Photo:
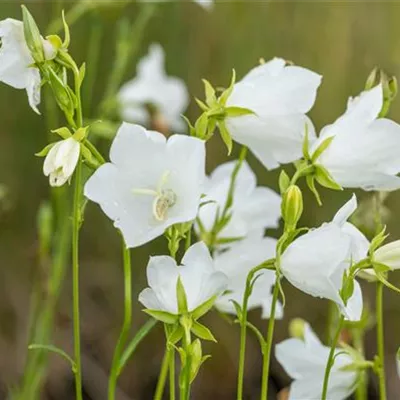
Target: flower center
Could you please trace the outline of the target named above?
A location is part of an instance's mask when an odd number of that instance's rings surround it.
[[[169,188],[165,188],[170,174],[170,171],[165,171],[162,175],[158,184],[156,190],[148,189],[134,189],[131,191],[135,194],[155,196],[152,206],[152,210],[154,218],[158,221],[163,221],[167,218],[168,214],[168,210],[176,204],[177,197],[174,191]]]

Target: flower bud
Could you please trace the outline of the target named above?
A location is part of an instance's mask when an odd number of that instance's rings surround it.
[[[51,186],[58,187],[64,185],[71,177],[75,169],[79,159],[80,151],[80,143],[71,137],[70,138],[57,142],[51,149],[47,155],[43,167],[43,172],[45,176],[49,176],[50,184]]]
[[[377,263],[382,264],[388,267],[393,270],[396,269],[400,269],[400,239],[383,246],[374,252],[374,261]]]
[[[36,63],[42,63],[45,59],[42,37],[41,37],[39,29],[33,17],[25,6],[22,6],[23,22],[25,40],[33,58]]]
[[[286,191],[283,196],[281,208],[283,218],[285,222],[286,227],[290,230],[295,228],[302,214],[303,210],[303,202],[302,193],[300,189],[297,185],[290,185]]]
[[[376,66],[371,72],[368,77],[365,86],[365,90],[369,90],[371,89],[379,83],[379,78],[380,72],[378,68]]]
[[[296,319],[291,320],[289,326],[289,333],[291,337],[295,338],[304,339],[305,327],[306,323],[303,319],[299,318],[294,318]]]

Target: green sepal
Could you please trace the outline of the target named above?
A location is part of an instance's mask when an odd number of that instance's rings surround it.
[[[217,104],[217,98],[215,92],[215,90],[211,84],[206,80],[204,79],[202,80],[205,88],[206,104],[211,108],[216,106]]]
[[[244,239],[244,236],[240,237],[229,237],[217,238],[216,240],[216,244],[219,245],[224,245],[234,243],[236,242]]]
[[[233,141],[224,121],[221,121],[217,123],[220,133],[222,139],[226,146],[228,150],[228,155],[230,155],[232,150],[233,145]]]
[[[177,322],[179,318],[179,316],[174,314],[169,313],[165,311],[154,310],[150,309],[144,309],[143,311],[155,319],[162,322],[169,324],[173,324]]]
[[[323,205],[318,191],[315,186],[315,177],[310,175],[309,175],[307,176],[306,177],[306,181],[307,185],[312,193],[313,193],[319,206]]]
[[[47,156],[47,155],[51,149],[57,142],[53,142],[55,143],[51,143],[45,146],[40,152],[36,153],[35,152],[35,156],[39,157],[43,157]]]
[[[33,17],[26,7],[27,6],[22,5],[23,25],[24,35],[26,43],[33,58],[36,63],[41,63],[45,61],[42,39],[39,29]]]
[[[217,297],[218,296],[213,296],[205,302],[192,311],[191,314],[192,317],[195,321],[200,318],[208,312],[213,306]]]
[[[309,129],[307,123],[305,125],[305,132],[303,144],[302,149],[303,156],[305,160],[310,160],[309,147]]]
[[[194,127],[195,131],[195,135],[196,137],[201,139],[205,139],[207,133],[208,123],[208,117],[206,113],[203,113],[197,120]]]
[[[383,227],[383,228],[372,240],[369,247],[369,255],[372,256],[373,256],[374,252],[380,247],[387,238],[389,235],[384,233],[386,233],[386,226]]]
[[[90,126],[85,126],[87,127],[78,128],[74,133],[72,136],[75,141],[80,142],[86,139],[88,133],[89,127]]]
[[[84,80],[86,73],[86,63],[82,63],[81,67],[79,69],[79,86],[81,86]]]
[[[227,102],[227,101],[232,93],[236,80],[236,73],[234,69],[232,71],[232,76],[231,80],[230,85],[221,95],[218,100],[218,101],[221,106],[225,106]]]
[[[215,338],[209,329],[203,325],[196,321],[194,321],[191,328],[192,333],[198,337],[198,338],[209,341],[217,342]]]
[[[179,275],[176,286],[176,291],[178,307],[179,314],[184,314],[188,312],[187,298],[185,290],[180,276]]]
[[[384,272],[377,272],[374,265],[374,269],[376,273],[378,280],[388,288],[398,293],[400,293],[400,289],[395,286],[388,281],[386,275],[388,275]]]
[[[61,38],[57,35],[48,35],[47,37],[46,35],[46,40],[47,40],[51,43],[54,48],[58,50],[59,49],[62,47],[62,42]]]
[[[100,164],[97,160],[92,154],[90,150],[84,145],[81,142],[81,150],[84,160],[88,165],[94,169],[97,169],[100,165]]]
[[[196,130],[195,132],[195,127],[191,124],[190,120],[184,115],[181,115],[181,117],[186,123],[189,129],[189,132],[190,136],[195,136]]]
[[[354,279],[351,277],[347,276],[346,272],[343,276],[342,288],[340,292],[341,297],[345,304],[347,304],[348,300],[350,299],[354,292]]]
[[[255,112],[249,109],[240,107],[228,107],[224,109],[225,115],[228,117],[237,117],[249,115],[253,115],[256,113]]]
[[[176,324],[173,329],[171,333],[168,336],[168,343],[172,345],[174,345],[179,341],[181,340],[184,334],[184,331],[181,325],[177,324]]]
[[[64,37],[63,48],[68,49],[70,42],[70,32],[69,27],[66,21],[65,14],[64,10],[62,10],[62,19],[64,31]]]
[[[235,309],[236,314],[239,321],[242,321],[243,317],[243,314],[241,305],[236,301],[232,299],[230,301],[233,305]]]
[[[197,98],[195,98],[195,100],[200,109],[204,112],[207,112],[209,109],[209,107],[203,102],[199,99]]]
[[[190,383],[192,383],[195,379],[199,371],[201,366],[205,361],[211,357],[210,355],[202,356],[202,353],[201,342],[197,339],[191,343],[189,351],[190,353],[191,358],[190,371]]]
[[[316,165],[315,168],[315,178],[320,185],[329,189],[340,191],[344,189],[336,182],[334,180],[330,174],[324,167],[320,165]]]
[[[282,170],[279,176],[279,183],[280,193],[283,195],[286,191],[288,188],[290,184],[290,179],[287,173],[283,170]]]
[[[73,135],[67,127],[62,127],[57,129],[51,131],[51,132],[56,134],[62,138],[63,139],[67,139],[71,137]]]
[[[310,160],[314,163],[321,155],[330,145],[332,142],[334,138],[334,136],[331,136],[324,140],[315,151],[312,156]]]

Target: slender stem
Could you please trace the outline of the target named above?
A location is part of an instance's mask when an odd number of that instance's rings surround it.
[[[191,339],[190,330],[186,330],[183,339],[183,344],[184,350],[186,354],[186,358],[184,368],[181,369],[180,384],[180,400],[190,400],[190,383],[191,361],[191,357],[189,347],[191,343]]]
[[[266,400],[268,395],[269,372],[270,366],[270,360],[272,345],[274,331],[275,319],[276,307],[278,299],[279,293],[279,284],[278,279],[280,279],[277,272],[277,277],[275,283],[273,294],[269,321],[267,334],[264,351],[263,352],[263,368],[262,381],[261,396],[261,400]]]
[[[379,362],[378,376],[379,380],[379,384],[380,400],[386,400],[387,396],[386,391],[385,370],[384,359],[385,352],[384,347],[384,338],[383,315],[383,292],[384,286],[382,282],[378,281],[376,291],[376,307],[377,329],[377,347]]]
[[[130,249],[126,247],[124,240],[123,243],[123,256],[124,278],[124,319],[122,328],[118,342],[114,353],[109,380],[108,395],[109,400],[114,400],[115,398],[116,385],[117,381],[120,362],[120,358],[129,335],[132,318],[132,288],[131,265]]]
[[[245,359],[246,343],[247,327],[247,315],[248,301],[249,297],[248,294],[249,280],[249,276],[246,284],[246,288],[243,300],[242,309],[241,327],[240,338],[240,342],[239,365],[238,371],[237,394],[237,400],[242,400],[243,396],[243,385],[244,379]]]
[[[356,400],[367,400],[367,396],[368,374],[366,370],[359,370],[359,377],[356,391],[355,396]],[[364,358],[365,353],[364,346],[364,335],[363,328],[356,327],[352,331],[353,341],[353,345],[360,355]]]
[[[342,315],[339,320],[337,327],[337,329],[331,344],[330,352],[328,357],[327,364],[325,370],[323,385],[321,400],[327,400],[329,377],[331,370],[334,364],[334,357],[336,349],[337,344],[339,339],[343,324],[344,320],[344,316]]]
[[[74,192],[73,215],[72,242],[72,261],[73,295],[73,314],[74,350],[76,367],[75,376],[76,398],[78,400],[82,400],[82,381],[81,358],[80,331],[79,291],[79,233],[81,222],[81,212],[82,170],[82,161],[80,157],[75,173],[75,185]]]
[[[154,400],[161,400],[163,396],[164,389],[168,373],[170,360],[170,350],[166,347],[162,363],[162,365],[159,376],[158,380],[154,397]]]
[[[175,351],[173,347],[171,346],[169,350],[169,384],[170,396],[170,400],[175,400]]]

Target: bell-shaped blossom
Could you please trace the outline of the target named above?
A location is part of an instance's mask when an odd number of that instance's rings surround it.
[[[246,162],[244,161],[236,177],[233,195],[233,203],[230,211],[231,217],[227,225],[220,231],[217,239],[242,238],[249,236],[254,237],[262,237],[266,228],[277,228],[281,213],[280,206],[281,198],[277,193],[266,187],[257,187],[257,181],[254,173]],[[216,168],[206,182],[205,189],[206,196],[203,200],[204,204],[199,211],[198,217],[202,225],[208,233],[212,230],[217,214],[221,215],[224,209],[226,203],[231,182],[232,173],[237,162],[233,161],[221,165]]]
[[[198,242],[190,247],[187,251],[182,260],[182,265],[178,266],[176,262],[172,257],[166,256],[151,257],[147,269],[147,277],[149,288],[144,289],[139,295],[139,301],[149,310],[163,311],[174,315],[178,315],[177,282],[180,277],[186,295],[188,311],[191,312],[214,297],[218,296],[226,289],[227,281],[227,277],[223,273],[216,270],[209,251],[203,242]]]
[[[23,22],[9,18],[4,20],[0,21],[0,37],[1,41],[0,52],[0,82],[3,82],[17,89],[25,89],[27,93],[29,104],[34,111],[39,114],[37,106],[40,104],[40,97],[41,78],[39,70],[34,65],[34,60],[27,45],[24,35]],[[43,43],[44,53],[46,59],[52,59],[55,55],[55,49],[48,40],[42,39]]]
[[[392,270],[400,269],[400,240],[398,240],[387,244],[377,249],[374,254],[374,261],[380,264],[382,264],[388,267]]]
[[[80,143],[72,137],[56,142],[50,150],[45,159],[43,166],[43,172],[45,176],[49,176],[49,181],[51,186],[58,187],[64,185],[71,177],[75,169],[79,159],[80,151]]]
[[[228,278],[228,284],[226,293],[219,297],[215,304],[218,309],[223,312],[232,314],[236,314],[235,308],[231,300],[235,301],[240,305],[242,305],[246,284],[247,275],[252,269],[267,260],[275,257],[276,240],[271,238],[266,237],[264,238],[252,238],[235,243],[229,250],[215,255],[214,260],[216,269],[224,273]],[[275,272],[271,270],[260,270],[257,274],[257,278],[253,287],[253,290],[248,302],[248,310],[260,307],[262,308],[262,318],[269,318],[272,299],[271,291],[275,281]],[[283,314],[283,307],[278,303],[276,314],[276,318],[282,318]]]
[[[173,135],[167,140],[160,132],[148,131],[138,125],[123,123],[116,135],[110,150],[110,162],[101,166],[88,181],[85,186],[85,196],[99,204],[106,215],[114,221],[114,225],[122,231],[127,246],[136,247],[146,243],[163,234],[167,227],[175,224],[194,220],[197,214],[201,196],[203,190],[202,186],[205,178],[205,147],[204,142],[196,138],[183,135]]]
[[[338,304],[347,319],[355,321],[361,319],[362,307],[362,294],[358,282],[354,280],[354,291],[346,306],[339,293],[342,288],[344,273],[351,267],[352,263],[360,261],[367,256],[369,243],[363,234],[353,225],[346,221],[358,206],[355,195],[339,210],[331,222],[327,223],[316,229],[312,230],[293,241],[283,253],[281,259],[281,268],[284,275],[291,283],[300,290],[313,296],[329,299]]]
[[[165,71],[165,56],[164,51],[159,44],[154,44],[150,46],[149,52],[138,64],[136,77],[122,86],[118,95],[123,121],[139,123],[146,126],[150,126],[152,122],[156,125],[165,126],[167,130],[174,130],[183,131],[186,126],[180,115],[187,109],[189,101],[189,97],[184,81],[178,78],[168,76]]]
[[[288,339],[276,345],[275,350],[275,356],[286,372],[290,377],[294,379],[290,387],[289,400],[293,400],[320,399],[322,394],[324,375],[329,355],[330,348],[325,346],[321,343],[308,324],[304,325],[304,340],[297,338]],[[333,400],[343,400],[349,397],[354,391],[356,387],[358,376],[357,371],[353,370],[344,370],[342,369],[354,363],[352,357],[339,348],[335,350],[334,363],[330,373],[328,387],[327,398]]]
[[[233,139],[241,144],[246,145],[267,169],[277,168],[280,164],[292,162],[302,157],[302,147],[307,125],[309,138],[315,137],[313,125],[305,114],[311,109],[315,101],[317,90],[321,82],[321,76],[305,68],[287,65],[284,59],[276,58],[251,70],[240,82],[236,83],[226,105],[228,107],[239,107],[249,109],[255,113],[254,115],[246,115],[238,117],[230,117],[226,119],[226,125]]]
[[[400,188],[400,179],[397,175],[400,171],[400,158],[397,150],[400,146],[400,125],[389,119],[379,117],[383,104],[383,95],[382,86],[378,85],[372,89],[364,92],[357,98],[349,100],[346,112],[332,124],[323,129],[318,139],[312,147],[312,153],[324,141],[329,138],[333,138],[326,150],[319,156],[316,162],[326,168],[334,180],[343,187],[352,188],[361,188],[365,190],[377,190],[390,191]]]

